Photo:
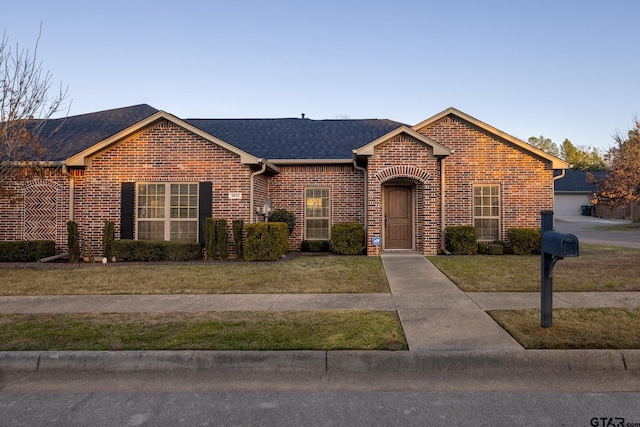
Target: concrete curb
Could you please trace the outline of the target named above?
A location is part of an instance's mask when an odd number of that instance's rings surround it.
[[[238,370],[260,372],[369,372],[392,371],[434,371],[482,369],[487,370],[533,370],[542,369],[572,371],[640,371],[640,350],[518,350],[512,351],[397,352],[381,351],[155,351],[63,351],[39,352],[0,352],[0,372],[18,371],[27,372],[67,371],[86,372],[118,372],[200,370]]]

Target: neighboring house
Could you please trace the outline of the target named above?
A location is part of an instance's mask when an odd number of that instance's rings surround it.
[[[590,173],[594,175],[596,179],[600,179],[607,173],[603,171],[595,171],[591,172],[566,169],[563,174],[557,173],[554,189],[554,212],[555,216],[578,216],[583,214],[583,206],[593,206],[593,198],[597,191],[597,186],[593,183],[588,181],[588,174]]]
[[[583,206],[587,206],[591,207],[591,212],[593,216],[604,218],[631,220],[637,215],[638,209],[637,204],[634,203],[613,208],[608,207],[598,203],[595,197],[598,190],[597,185],[588,181],[588,174],[592,174],[596,180],[602,179],[607,175],[607,171],[577,171],[569,169],[563,174],[556,172],[555,191],[554,212],[556,216],[575,216],[583,214]]]
[[[388,120],[314,120],[303,118],[269,119],[181,119],[146,104],[49,121],[50,130],[62,125],[47,142],[51,150],[46,177],[23,185],[13,184],[22,201],[14,205],[0,199],[0,240],[35,239],[54,239],[60,251],[66,250],[66,222],[70,219],[77,221],[82,239],[99,252],[104,220],[114,220],[118,238],[131,239],[202,240],[204,218],[242,219],[247,223],[266,220],[262,208],[269,200],[273,209],[287,209],[295,214],[298,222],[290,238],[290,250],[298,250],[302,241],[329,239],[331,224],[348,221],[366,224],[368,253],[375,254],[372,237],[382,237],[382,250],[407,250],[436,255],[443,246],[445,226],[475,225],[480,240],[506,239],[507,230],[514,227],[539,227],[540,210],[554,209],[554,171],[568,168],[568,164],[452,107],[412,127]]]

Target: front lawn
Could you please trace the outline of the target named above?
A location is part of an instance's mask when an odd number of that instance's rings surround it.
[[[278,264],[250,264],[220,263],[185,265],[117,265],[70,268],[0,268],[0,295],[95,295],[118,294],[220,294],[299,293],[389,293],[389,287],[380,259],[376,257],[354,256],[299,256]]]
[[[575,258],[566,258],[558,262],[554,269],[554,291],[640,291],[640,249],[600,245],[580,244],[580,256]],[[540,256],[522,256],[508,255],[500,256],[478,255],[476,256],[445,256],[429,257],[430,261],[450,278],[461,289],[466,292],[540,292]]]
[[[330,350],[407,350],[407,344],[397,314],[392,312],[358,311],[336,311],[243,312],[207,312],[194,314],[180,313],[155,314],[151,313],[129,313],[125,314],[103,313],[79,314],[14,314],[0,315],[0,351],[109,350]]]
[[[489,314],[526,349],[640,349],[640,309],[594,308],[585,308],[581,309],[553,309],[553,327],[543,329],[540,325],[540,311],[532,309],[520,310],[490,311]]]

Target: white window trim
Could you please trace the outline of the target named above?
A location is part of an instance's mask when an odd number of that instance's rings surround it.
[[[502,222],[501,217],[502,207],[501,188],[500,184],[492,183],[485,184],[474,184],[472,190],[472,206],[473,222],[474,228],[476,223],[476,219],[482,220],[483,219],[494,219],[498,220],[497,235],[494,239],[500,239],[501,233]],[[498,209],[498,216],[477,216],[475,212],[476,208],[475,197],[475,189],[481,187],[497,187]],[[488,240],[479,236],[478,235],[478,240],[483,241]]]
[[[304,197],[304,236],[305,240],[330,240],[331,236],[331,188],[327,186],[312,186],[308,187],[305,187],[303,195]],[[327,190],[327,195],[328,205],[327,207],[329,215],[325,217],[309,217],[307,214],[307,190]],[[309,239],[308,234],[307,220],[323,220],[327,219],[327,235],[326,239],[322,239],[315,237]]]
[[[139,225],[140,221],[164,222],[164,241],[170,241],[171,235],[171,221],[174,220],[195,222],[198,228],[199,212],[199,202],[200,198],[198,182],[184,181],[151,181],[147,182],[136,182],[134,210],[135,214],[135,239],[139,241]],[[196,214],[195,218],[171,218],[171,185],[175,184],[177,185],[184,184],[196,184],[196,195],[197,199],[196,206]],[[165,199],[164,211],[165,215],[164,218],[140,218],[138,214],[139,202],[140,186],[149,185],[154,185],[163,184],[165,187],[164,201]],[[196,233],[196,242],[198,239],[198,233]]]

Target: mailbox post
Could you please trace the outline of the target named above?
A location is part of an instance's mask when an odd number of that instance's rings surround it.
[[[553,211],[542,211],[541,214],[541,318],[541,326],[545,328],[552,326],[553,288],[553,269],[557,261],[561,260],[565,257],[575,257],[579,256],[579,243],[577,237],[571,234],[566,234],[552,231],[553,225]]]

